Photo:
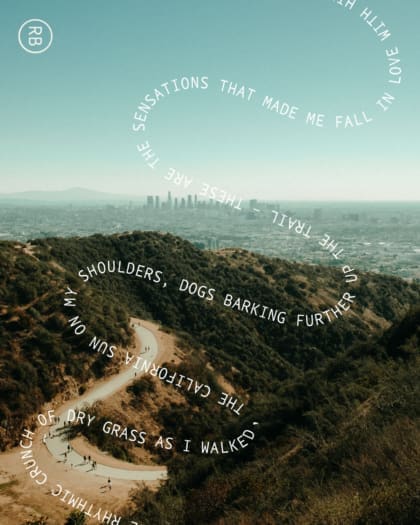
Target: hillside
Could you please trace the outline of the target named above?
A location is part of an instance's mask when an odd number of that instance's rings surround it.
[[[35,240],[31,246],[3,242],[0,246],[0,401],[1,447],[13,444],[21,427],[46,400],[82,389],[91,379],[115,370],[116,363],[88,347],[93,335],[116,345],[130,345],[129,315],[159,321],[166,330],[176,333],[187,351],[184,361],[173,368],[221,391],[220,376],[247,402],[240,419],[192,394],[182,393],[183,401],[167,405],[155,414],[159,424],[178,440],[191,437],[196,441],[237,435],[255,421],[259,422],[255,441],[240,453],[223,457],[161,452],[160,460],[169,464],[171,481],[156,495],[144,491],[135,497],[131,516],[150,525],[165,519],[170,523],[230,524],[243,523],[410,523],[418,504],[415,491],[418,432],[415,387],[418,382],[419,310],[420,287],[395,278],[371,274],[360,274],[357,283],[345,284],[341,270],[286,262],[238,250],[227,250],[216,253],[200,251],[185,241],[167,234],[139,233],[71,239]],[[356,297],[345,315],[316,327],[296,326],[297,315],[331,309],[346,292]],[[138,275],[87,270],[105,261],[122,261],[122,271],[130,263],[144,265]],[[284,322],[250,314],[243,306],[244,300],[288,313]],[[207,286],[201,297],[178,290],[183,278]],[[133,404],[155,388],[142,380],[129,392]],[[80,337],[69,325],[69,318],[77,315],[88,326]],[[75,308],[65,307],[63,297],[68,286],[78,294]],[[242,311],[223,304],[226,293],[241,300]],[[378,519],[383,511],[401,520],[385,522]]]

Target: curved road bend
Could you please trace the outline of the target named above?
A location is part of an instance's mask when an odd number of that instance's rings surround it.
[[[68,410],[72,409],[76,411],[84,406],[90,406],[97,401],[102,400],[110,396],[132,381],[135,377],[136,371],[138,378],[142,373],[137,371],[130,366],[127,370],[120,373],[105,383],[97,386],[84,395],[78,398],[69,405],[66,402],[66,409],[61,412],[57,411],[57,415],[60,416],[60,422],[51,426],[49,430],[53,437],[46,439],[46,445],[51,454],[59,461],[64,461],[64,454],[67,450],[67,444],[57,432],[63,425],[64,420],[63,415],[68,415]],[[132,470],[132,465],[130,464],[131,470],[120,468],[111,467],[98,463],[94,471],[90,463],[84,464],[83,456],[73,449],[67,454],[66,464],[72,464],[74,470],[85,472],[87,474],[106,477],[111,479],[138,480],[161,480],[167,478],[167,471],[166,467],[142,467],[142,470]],[[143,348],[148,347],[150,348],[146,354],[147,360],[153,362],[156,358],[158,351],[158,344],[152,332],[136,323],[134,328]]]

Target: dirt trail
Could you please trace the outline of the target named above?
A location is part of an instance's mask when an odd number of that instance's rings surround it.
[[[39,468],[48,475],[48,481],[42,486],[37,485],[25,469],[20,454],[22,449],[18,447],[0,455],[0,508],[2,525],[19,525],[31,517],[49,516],[49,523],[62,524],[73,508],[66,503],[51,495],[51,491],[59,484],[63,487],[63,491],[68,490],[77,497],[82,497],[93,505],[95,511],[101,508],[103,514],[106,510],[116,512],[124,507],[130,490],[145,484],[151,488],[158,488],[167,470],[161,466],[137,465],[118,460],[102,452],[82,438],[78,438],[72,442],[73,449],[81,455],[91,455],[102,469],[88,471],[85,465],[72,468],[70,458],[64,463],[62,453],[67,448],[67,442],[56,441],[59,450],[56,458],[49,450],[48,443],[43,443],[44,430],[51,431],[52,427],[38,427],[32,442],[32,452]],[[155,346],[147,357],[157,364],[176,359],[176,347],[174,337],[159,331],[158,324],[133,318],[130,322],[142,324],[137,331],[136,346],[130,349],[130,353],[138,355],[144,350],[144,346]],[[62,415],[68,413],[69,408],[81,407],[85,400],[93,402],[114,394],[120,389],[125,388],[134,378],[135,370],[124,365],[120,372],[104,380],[97,381],[84,395],[60,405],[53,402],[42,408],[44,413],[53,408],[56,415]],[[113,472],[111,491],[107,485],[108,472]],[[142,334],[142,339],[149,337],[146,342],[139,338],[139,330]],[[90,518],[89,523],[95,521]]]

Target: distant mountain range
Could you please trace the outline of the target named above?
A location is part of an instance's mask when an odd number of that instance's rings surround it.
[[[34,204],[38,203],[65,202],[69,203],[74,202],[82,203],[97,202],[97,201],[104,202],[129,201],[130,200],[141,201],[145,201],[145,197],[125,194],[115,194],[82,188],[76,187],[65,190],[57,191],[29,191],[10,193],[6,193],[0,194],[0,201],[33,201]]]

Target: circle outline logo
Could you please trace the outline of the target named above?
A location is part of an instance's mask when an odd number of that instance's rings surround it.
[[[23,50],[31,54],[39,54],[43,53],[49,49],[53,41],[53,32],[51,27],[46,21],[41,19],[34,18],[25,21],[20,27],[18,33],[18,40],[19,44]],[[48,29],[50,33],[50,39],[48,45],[44,48],[40,50],[32,50],[27,48],[22,42],[21,35],[22,31],[27,24],[32,22],[39,22],[45,25]]]

